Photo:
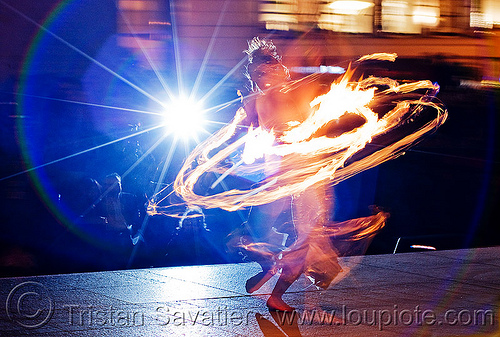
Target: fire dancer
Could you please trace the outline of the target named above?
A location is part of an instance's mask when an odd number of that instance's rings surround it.
[[[324,93],[315,92],[313,75],[293,82],[271,42],[255,38],[249,43],[247,73],[252,92],[231,122],[194,149],[181,168],[174,183],[174,190],[191,207],[221,208],[232,212],[244,207],[252,207],[244,231],[230,237],[262,266],[262,271],[248,280],[246,286],[248,292],[254,292],[279,271],[280,276],[266,305],[273,310],[294,310],[282,300],[283,294],[302,273],[313,281],[314,285],[326,289],[341,270],[337,256],[362,253],[373,236],[384,226],[388,214],[380,211],[371,216],[335,223],[330,218],[331,203],[329,196],[330,187],[359,173],[395,158],[424,137],[433,132],[446,121],[447,111],[441,104],[432,102],[440,87],[428,80],[402,84],[387,78],[370,77],[356,81],[352,79],[353,71],[349,70]],[[214,189],[229,174],[252,179],[258,176],[259,183],[249,188],[242,187],[204,195],[195,192],[195,187],[205,172],[215,172],[219,177],[209,188]],[[149,214],[168,214],[168,209],[152,201],[148,208]],[[395,56],[383,53],[364,56],[357,61],[377,59],[392,60]],[[245,120],[250,127],[244,136],[237,138],[237,130]],[[377,147],[366,148],[375,138],[382,143]],[[226,163],[235,161],[229,169]],[[238,152],[244,146],[242,154]]]
[[[312,244],[317,245],[320,238],[312,233],[313,229],[320,227],[328,221],[330,207],[328,194],[325,188],[311,187],[299,195],[289,196],[268,204],[251,208],[247,224],[253,243],[246,246],[252,258],[261,265],[263,271],[246,281],[246,290],[251,293],[257,290],[281,268],[281,274],[266,305],[273,310],[290,311],[294,309],[283,301],[282,296],[290,286],[307,268],[306,261],[311,259],[311,254],[320,253],[311,251]],[[284,92],[283,88],[290,80],[288,69],[283,64],[272,42],[255,38],[249,44],[247,74],[252,91],[257,94],[245,107],[248,118],[254,123],[267,130],[272,130],[275,134],[280,135],[289,128],[290,122],[303,122],[310,114],[310,107],[292,99],[293,92]],[[321,244],[323,252],[323,259],[328,265],[328,270],[323,270],[331,281],[341,269],[337,262],[337,256],[328,239],[323,238]],[[286,232],[283,239],[289,236],[296,236],[295,241],[283,251],[278,250],[279,245],[268,242],[278,235],[279,231]],[[327,287],[330,282],[325,280],[317,280],[317,283]]]

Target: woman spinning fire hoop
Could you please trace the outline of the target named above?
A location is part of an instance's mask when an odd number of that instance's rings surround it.
[[[248,280],[245,287],[249,293],[254,292],[275,274],[281,272],[267,304],[271,310],[293,311],[282,299],[282,295],[301,274],[305,274],[318,287],[326,289],[341,270],[337,257],[365,245],[384,225],[389,214],[380,211],[371,216],[337,223],[330,221],[331,199],[328,192],[330,187],[356,174],[398,156],[428,133],[432,132],[446,120],[447,111],[432,101],[440,87],[427,80],[402,85],[391,79],[370,77],[358,82],[349,82],[352,72],[348,71],[340,80],[332,84],[328,92],[313,98],[312,81],[303,80],[292,81],[272,42],[255,38],[249,43],[247,73],[253,93],[242,108],[238,110],[233,121],[193,150],[176,178],[174,189],[190,207],[220,208],[233,211],[243,207],[252,207],[244,231],[232,236],[233,240],[261,265],[262,271]],[[211,190],[230,174],[242,177],[261,177],[256,184],[246,189],[233,189],[210,195],[202,195],[195,192],[206,172],[215,172],[219,178],[210,185]],[[237,130],[241,124],[251,125],[246,134],[237,139]],[[150,214],[162,213],[160,205],[150,204]],[[390,54],[374,54],[363,59],[386,57]],[[235,163],[228,168],[227,161]]]

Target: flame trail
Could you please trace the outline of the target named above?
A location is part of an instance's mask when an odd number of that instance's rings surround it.
[[[361,57],[356,61],[358,62],[362,62],[368,60],[383,60],[393,62],[396,60],[397,56],[397,54],[395,53],[375,53],[373,54],[365,55]]]
[[[433,101],[440,87],[427,80],[401,84],[389,78],[369,77],[359,81],[351,81],[353,71],[349,69],[340,80],[331,84],[330,91],[315,98],[310,104],[313,111],[305,121],[288,123],[289,129],[280,134],[260,128],[251,128],[243,136],[236,140],[239,125],[246,117],[245,108],[240,108],[231,122],[194,149],[185,162],[174,183],[174,190],[189,207],[218,208],[233,211],[246,207],[270,203],[285,196],[299,194],[315,184],[336,184],[357,174],[398,156],[425,136],[431,133],[444,123],[449,114],[442,105]],[[245,177],[259,174],[266,177],[250,189],[234,189],[211,195],[196,194],[194,190],[201,176],[210,171],[225,176],[230,174]],[[331,135],[343,118],[355,116],[364,121],[362,125],[337,135]],[[388,143],[373,150],[375,146],[367,147],[376,138]],[[155,204],[150,206],[157,214],[168,211],[161,206]],[[227,161],[235,163],[228,171]],[[380,112],[380,107],[388,107],[388,111]],[[408,126],[414,128],[408,132]],[[429,118],[429,111],[434,115]]]

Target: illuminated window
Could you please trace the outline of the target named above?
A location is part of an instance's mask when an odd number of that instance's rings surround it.
[[[414,1],[412,12],[412,21],[417,25],[421,27],[436,27],[439,22],[440,11],[439,4],[439,0],[421,0],[419,1]]]
[[[262,1],[260,4],[260,10],[259,21],[264,22],[267,30],[282,30],[287,31],[296,27],[298,22],[297,18],[297,14],[298,10],[297,1],[291,0],[286,1]]]
[[[383,0],[381,12],[382,16],[382,30],[386,32],[413,34],[421,33],[422,28],[430,28],[439,26],[440,14],[439,0]]]
[[[500,25],[500,0],[466,0],[471,6],[466,6],[462,0],[317,0],[259,0],[259,22],[263,23],[268,30],[299,31],[306,31],[316,28],[332,31],[354,33],[372,33],[375,26],[383,32],[405,34],[419,34],[430,31],[440,33],[458,33],[466,31],[471,27],[484,28],[492,28],[496,25]]]
[[[373,15],[374,3],[370,0],[365,1],[353,0],[336,0],[325,5],[323,12],[320,17],[318,24],[319,28],[336,31],[358,33],[371,33],[373,30]]]
[[[500,2],[497,0],[484,0],[480,1],[475,1],[471,9],[470,20],[470,26],[476,28],[487,28],[491,29],[495,25],[500,25]]]
[[[287,0],[283,1],[260,1],[259,10],[259,21],[265,23],[266,30],[308,30],[312,28],[317,28],[336,31],[360,33],[368,33],[373,31],[373,9],[374,5],[373,0],[335,0],[331,1],[309,0]]]
[[[413,23],[411,19],[411,15],[410,13],[411,9],[409,5],[406,1],[394,0],[386,0],[382,2],[382,30],[387,32],[408,33],[415,33],[419,32]]]
[[[259,8],[259,21],[264,22],[267,30],[282,30],[286,31],[291,30],[308,30],[312,27],[315,27],[317,22],[322,4],[322,1],[314,0],[284,0],[280,1],[260,1]]]

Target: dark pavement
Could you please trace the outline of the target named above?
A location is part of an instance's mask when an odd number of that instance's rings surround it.
[[[285,316],[281,313],[270,313],[265,304],[276,276],[255,294],[250,295],[245,292],[245,280],[258,271],[258,265],[253,263],[144,269],[0,279],[1,299],[0,330],[2,336],[28,335],[33,336],[408,336],[450,336],[465,335],[500,336],[500,247],[422,252],[342,258],[343,274],[326,290],[316,290],[305,277],[301,277],[284,296],[285,301],[297,308],[296,312]]]

